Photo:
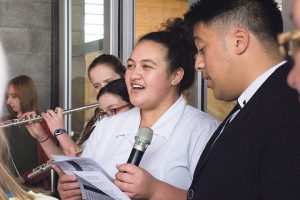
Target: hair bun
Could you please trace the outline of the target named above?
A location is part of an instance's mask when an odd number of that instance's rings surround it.
[[[182,18],[170,18],[165,22],[161,24],[160,32],[161,31],[168,32],[173,35],[172,36],[181,40],[186,40],[188,39],[192,41],[192,35],[187,26],[185,22]]]

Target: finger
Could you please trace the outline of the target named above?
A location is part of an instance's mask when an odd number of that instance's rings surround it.
[[[59,107],[56,107],[55,112],[60,114],[61,113],[63,112],[63,109]]]
[[[117,168],[119,172],[126,172],[130,174],[134,174],[136,171],[140,169],[138,166],[131,164],[125,163],[127,164],[116,165],[116,169]]]
[[[52,164],[52,167],[56,172],[59,176],[60,178],[62,175],[66,175],[65,174],[62,169],[57,166],[54,164]]]
[[[114,180],[114,184],[122,191],[125,193],[132,193],[133,191],[133,184],[128,183],[119,181],[120,180]]]
[[[51,121],[49,120],[53,119],[51,114],[48,112],[44,113],[46,112],[44,112],[41,114],[43,118],[47,121]]]
[[[56,115],[56,112],[52,110],[50,110],[50,109],[46,111],[53,117],[57,116]]]
[[[80,186],[79,181],[78,183],[75,179],[75,181],[71,181],[71,183],[68,179],[68,181],[62,180],[62,178],[59,178],[58,183],[60,184],[61,190],[66,191],[76,190],[80,190]],[[65,176],[67,176],[66,174]],[[79,192],[78,194],[80,194]]]
[[[121,182],[130,183],[131,185],[134,181],[134,176],[126,172],[118,172],[118,174],[117,172],[115,176],[116,180],[117,180]]]
[[[65,189],[63,186],[65,185],[59,183],[57,187],[57,189],[60,195],[61,199],[69,199],[67,200],[72,199],[72,200],[75,199],[81,199],[81,194],[80,189]]]

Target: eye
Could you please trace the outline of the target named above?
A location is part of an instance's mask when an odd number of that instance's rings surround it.
[[[145,69],[152,69],[153,67],[152,66],[147,64],[143,64],[142,67]]]
[[[128,63],[127,65],[127,69],[133,68],[135,66],[132,64]]]
[[[198,54],[204,54],[205,52],[205,45],[204,47],[198,48]]]
[[[100,89],[102,87],[98,84],[95,84],[92,86],[96,89]]]
[[[116,110],[114,109],[110,109],[106,111],[106,113],[108,116],[112,116],[116,114]]]

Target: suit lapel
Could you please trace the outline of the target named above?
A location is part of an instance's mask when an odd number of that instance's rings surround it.
[[[202,153],[198,163],[194,174],[197,174],[198,170],[200,170],[203,165],[204,165],[210,154],[212,150],[211,148],[212,144],[213,146],[216,144],[213,144],[214,142],[218,137],[221,131],[226,123],[226,122],[229,118],[236,110],[237,105],[228,115],[219,126],[214,133],[207,144],[206,144],[205,148]],[[222,135],[221,133],[220,138]],[[218,141],[217,139],[216,143]]]
[[[278,68],[263,84],[256,92],[246,105],[242,108],[238,114],[231,123],[227,125],[218,139],[215,143],[212,148],[210,148],[211,144],[212,144],[216,137],[222,129],[225,123],[228,119],[233,113],[234,108],[218,128],[213,135],[207,144],[200,158],[195,171],[193,180],[196,180],[196,178],[201,172],[201,170],[204,166],[212,153],[219,144],[223,137],[226,137],[226,133],[238,126],[242,120],[261,106],[263,106],[263,102],[269,99],[269,96],[272,95],[277,88],[282,86],[286,82],[286,78],[289,71],[291,67],[286,64],[283,66]]]

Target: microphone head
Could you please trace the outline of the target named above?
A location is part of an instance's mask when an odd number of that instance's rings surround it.
[[[138,132],[136,136],[135,137],[135,141],[138,142],[136,141],[144,143],[148,145],[150,144],[153,136],[153,130],[151,128],[145,127],[140,127]]]

